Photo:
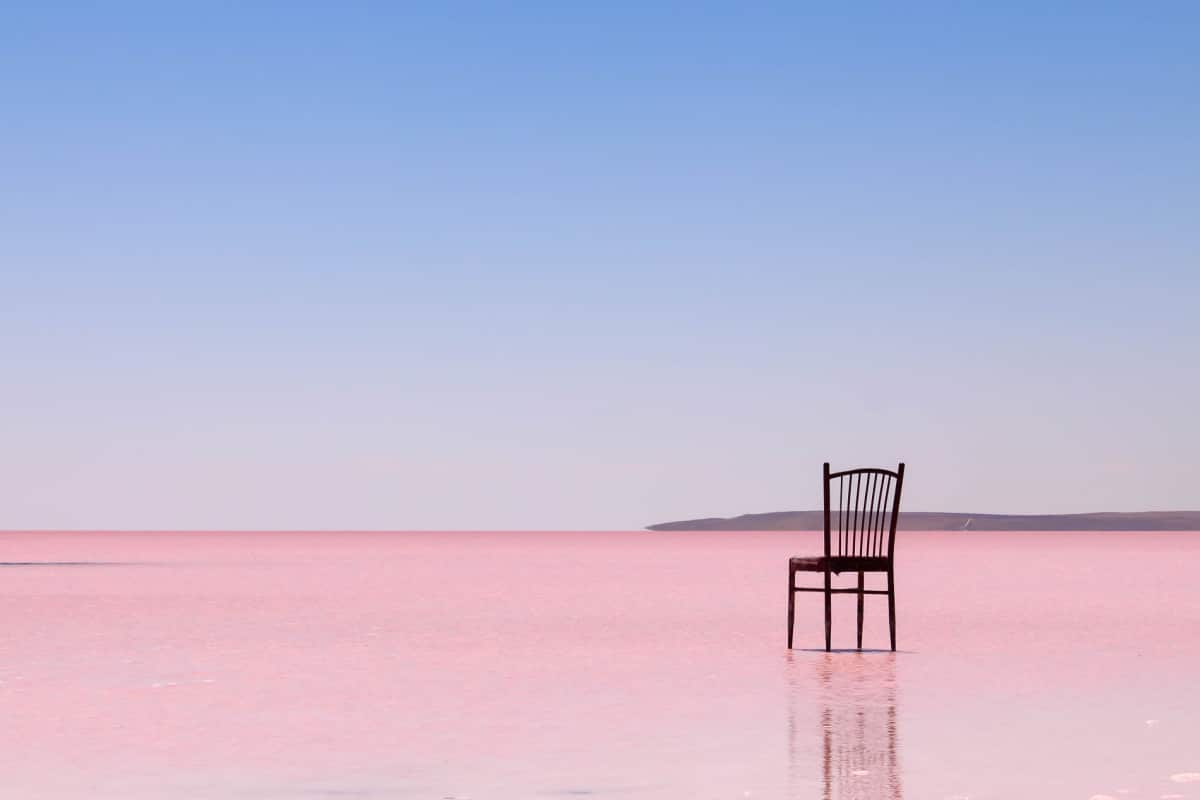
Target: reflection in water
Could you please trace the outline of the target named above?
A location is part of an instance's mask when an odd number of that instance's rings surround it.
[[[899,762],[895,669],[895,654],[836,653],[822,655],[816,663],[816,682],[793,687],[789,709],[789,732],[792,797],[805,796],[801,784],[811,785],[811,776],[802,775],[804,767],[813,763],[802,751],[809,746],[813,728],[819,732],[820,782],[823,800],[901,800],[903,795]],[[815,714],[811,702],[815,688]]]

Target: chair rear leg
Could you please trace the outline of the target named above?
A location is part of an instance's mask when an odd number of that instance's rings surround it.
[[[788,615],[787,622],[788,626],[787,635],[787,646],[789,650],[793,647],[794,618],[795,598],[796,593],[794,585],[795,579],[795,571],[789,563],[788,594]]]
[[[888,595],[890,636],[891,649],[894,653],[896,649],[896,618],[894,577],[893,572],[889,569],[888,574]]]
[[[827,652],[831,650],[832,609],[831,575],[829,571],[825,572],[825,590],[824,594],[825,606],[825,648]]]
[[[865,581],[864,572],[860,571],[858,574],[857,616],[857,649],[862,650],[864,615],[864,595]]]

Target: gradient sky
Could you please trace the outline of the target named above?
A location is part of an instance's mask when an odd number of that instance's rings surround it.
[[[0,10],[0,349],[4,374],[0,437],[0,528],[627,528],[670,519],[820,506],[819,465],[909,464],[908,509],[1016,512],[1200,508],[1200,7],[1193,3],[858,3],[853,10],[801,4],[45,3]]]

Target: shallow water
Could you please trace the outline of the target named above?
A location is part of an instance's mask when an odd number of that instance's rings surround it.
[[[887,652],[886,600],[867,597],[866,646],[880,651],[824,653],[821,596],[798,596],[796,651],[785,650],[786,556],[818,552],[817,533],[621,533],[124,533],[0,534],[3,634],[0,638],[0,774],[5,796],[36,798],[747,798],[1200,798],[1200,535],[1148,533],[958,534],[901,532],[896,548],[900,653]],[[854,599],[835,597],[834,647],[854,644]]]

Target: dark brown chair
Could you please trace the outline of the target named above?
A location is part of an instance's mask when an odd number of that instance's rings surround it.
[[[905,465],[900,463],[896,471],[873,468],[855,469],[831,473],[829,463],[824,463],[824,557],[794,557],[789,560],[788,648],[793,646],[795,592],[825,592],[825,650],[831,650],[832,594],[853,593],[858,594],[857,647],[862,648],[864,596],[868,594],[888,596],[891,650],[896,651],[896,625],[893,559],[896,529]],[[795,585],[797,572],[824,573],[824,587],[799,587]],[[832,575],[842,572],[858,572],[857,588],[832,588]],[[887,574],[887,590],[865,590],[866,572],[882,572]],[[835,480],[838,497],[837,512],[831,511],[831,494]]]

